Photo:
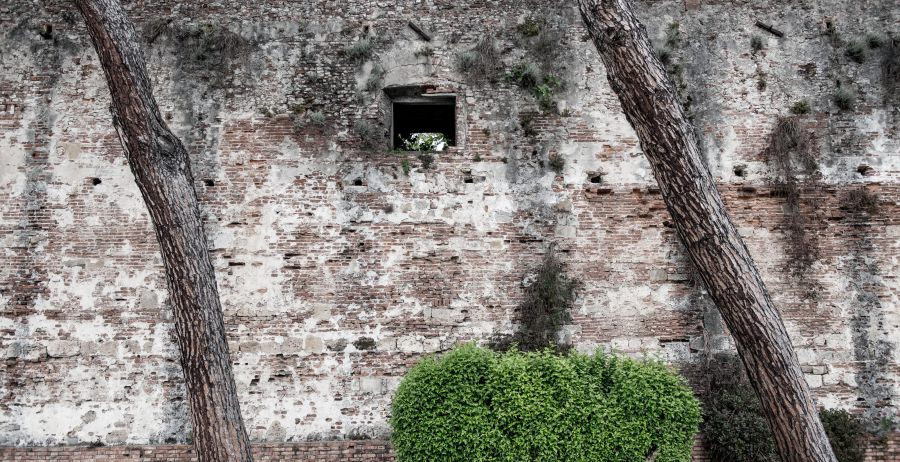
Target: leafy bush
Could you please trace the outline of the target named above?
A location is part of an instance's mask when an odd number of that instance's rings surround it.
[[[496,462],[547,461],[561,462],[642,461],[652,458],[657,462],[689,461],[693,441],[700,419],[699,405],[682,379],[658,362],[643,362],[600,354],[589,356],[574,354],[560,357],[549,352],[521,353],[514,350],[500,355],[467,343],[439,357],[426,358],[412,368],[399,386],[393,402],[391,422],[393,429],[392,441],[399,462]]]
[[[709,366],[710,391],[703,401],[703,430],[706,437],[706,443],[713,460],[737,462],[780,462],[772,436],[760,402],[755,392],[746,379],[740,360],[734,355],[723,355],[714,357]]]
[[[838,462],[862,462],[864,454],[864,440],[866,433],[863,425],[858,418],[843,410],[832,409],[830,410],[822,410],[819,415]]]

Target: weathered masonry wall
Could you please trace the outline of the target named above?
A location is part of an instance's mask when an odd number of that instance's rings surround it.
[[[163,115],[189,147],[223,302],[243,413],[253,441],[269,443],[387,437],[390,396],[407,368],[423,355],[512,330],[523,286],[549,246],[554,244],[583,286],[567,336],[582,352],[602,348],[660,357],[685,370],[702,391],[702,367],[708,354],[732,347],[719,318],[692,275],[634,133],[626,122],[573,6],[527,1],[199,1],[146,1],[127,4],[140,32]],[[638,10],[675,76],[722,194],[780,308],[820,406],[852,409],[872,423],[897,411],[900,281],[900,143],[896,52],[865,46],[862,64],[846,54],[848,42],[899,33],[898,9],[892,0],[775,2],[759,1],[641,1]],[[110,121],[106,83],[78,15],[66,1],[11,0],[0,6],[0,409],[0,445],[141,444],[186,443],[191,433],[154,233]],[[383,87],[426,84],[432,92],[456,93],[459,145],[437,155],[430,169],[414,156],[378,148],[388,130],[389,101]],[[804,159],[765,154],[776,120],[802,99],[811,109],[796,120],[813,148]],[[543,102],[505,76],[527,61],[560,81]],[[501,69],[456,66],[486,36],[493,36]],[[855,97],[854,108],[841,111],[833,102],[838,83]],[[758,19],[784,31],[782,39],[753,26]],[[426,43],[406,24],[412,20],[434,38]],[[549,168],[555,157],[565,159],[560,174]],[[541,19],[536,37],[527,26],[531,17]]]

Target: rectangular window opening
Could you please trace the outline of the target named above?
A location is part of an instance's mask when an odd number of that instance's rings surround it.
[[[407,96],[394,98],[392,104],[393,121],[392,138],[392,148],[402,150],[443,150],[450,146],[455,146],[457,141],[456,126],[456,97],[451,95],[434,95],[413,97]],[[436,134],[442,137],[432,136]]]

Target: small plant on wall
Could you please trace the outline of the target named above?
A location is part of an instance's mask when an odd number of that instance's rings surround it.
[[[523,351],[538,351],[551,347],[561,352],[567,351],[571,346],[561,344],[558,337],[562,327],[571,321],[570,311],[575,301],[579,282],[566,274],[566,266],[559,258],[554,248],[550,248],[534,275],[534,280],[525,290],[524,297],[518,308],[518,330],[510,335],[495,335],[491,342],[491,348],[497,351],[505,351],[511,348],[516,348]]]

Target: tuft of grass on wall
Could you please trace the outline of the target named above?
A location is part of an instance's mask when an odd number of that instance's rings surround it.
[[[835,91],[833,97],[833,101],[835,105],[839,110],[844,111],[852,111],[855,106],[856,97],[854,93],[846,88],[840,88]]]
[[[384,132],[379,126],[369,120],[361,119],[354,122],[353,130],[357,137],[358,137],[363,148],[370,151],[381,151],[386,147]]]
[[[804,99],[797,102],[791,106],[790,111],[792,114],[799,115],[804,115],[810,113],[810,106],[808,101]]]
[[[761,51],[764,47],[763,39],[759,36],[755,35],[751,37],[750,45],[751,43],[751,51],[754,53]]]
[[[374,43],[370,38],[364,37],[345,46],[342,51],[343,55],[349,59],[352,63],[361,64],[371,58],[374,52]]]
[[[320,111],[312,111],[307,114],[307,119],[310,124],[317,127],[324,127],[326,123],[326,117],[324,113]]]
[[[846,49],[846,53],[849,58],[853,61],[860,64],[864,63],[866,58],[866,43],[859,39],[853,39],[847,43]]]
[[[495,81],[499,75],[501,63],[499,51],[493,38],[489,36],[485,36],[472,48],[457,54],[455,60],[455,67],[457,72],[463,75],[466,80],[473,82]]]
[[[561,174],[565,166],[565,159],[561,154],[555,153],[557,154],[550,155],[548,159],[548,165],[551,170],[558,174]]]

